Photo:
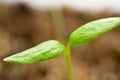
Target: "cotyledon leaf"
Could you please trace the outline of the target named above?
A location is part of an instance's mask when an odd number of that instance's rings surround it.
[[[34,47],[19,53],[11,56],[4,59],[4,61],[13,63],[18,64],[29,64],[42,61],[48,60],[56,57],[59,56],[64,49],[65,48],[62,44],[55,40],[50,40],[46,41]]]
[[[101,35],[106,32],[116,27],[119,27],[120,25],[120,17],[113,17],[109,18],[106,18],[93,21],[81,26],[81,27],[77,29],[70,35],[68,43],[69,46],[78,46],[83,45],[87,43]]]

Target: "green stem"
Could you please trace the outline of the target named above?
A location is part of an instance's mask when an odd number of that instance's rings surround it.
[[[72,73],[72,67],[71,69],[72,65],[71,67],[71,61],[70,50],[70,46],[68,44],[64,52],[65,57],[66,61],[66,66],[67,70],[68,80],[73,80]]]

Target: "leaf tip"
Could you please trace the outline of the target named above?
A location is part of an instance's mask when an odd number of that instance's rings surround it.
[[[6,62],[10,62],[10,59],[7,57],[8,58],[4,58],[3,61]]]
[[[2,60],[5,62],[18,64],[18,62],[13,58],[10,57],[12,56],[8,57],[7,57]]]

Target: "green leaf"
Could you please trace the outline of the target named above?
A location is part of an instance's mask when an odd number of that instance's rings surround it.
[[[110,18],[106,18],[93,21],[81,26],[81,27],[74,31],[70,36],[68,43],[68,45],[72,46],[76,46],[83,45],[87,43],[101,35],[106,32],[116,27],[120,26],[120,17],[114,17]]]
[[[13,63],[18,64],[29,64],[42,61],[48,60],[56,57],[59,56],[64,49],[64,46],[60,43],[58,41],[52,40],[48,40],[50,41],[46,41],[34,47],[19,53],[11,56],[4,59],[4,61]]]

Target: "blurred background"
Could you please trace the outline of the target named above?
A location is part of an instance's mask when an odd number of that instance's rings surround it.
[[[120,0],[0,0],[0,80],[67,80],[66,72],[66,68],[63,54],[56,58],[48,61],[33,64],[25,65],[17,65],[9,63],[3,62],[3,58],[22,51],[34,46],[42,42],[43,41],[51,39],[56,39],[65,44],[68,39],[69,35],[77,28],[81,25],[90,21],[102,18],[113,17],[120,17],[120,4],[119,6]],[[74,80],[120,80],[120,68],[119,70],[120,64],[120,28],[118,27],[106,33],[88,44],[84,45],[84,46],[72,48],[71,59],[72,57],[72,64]]]

